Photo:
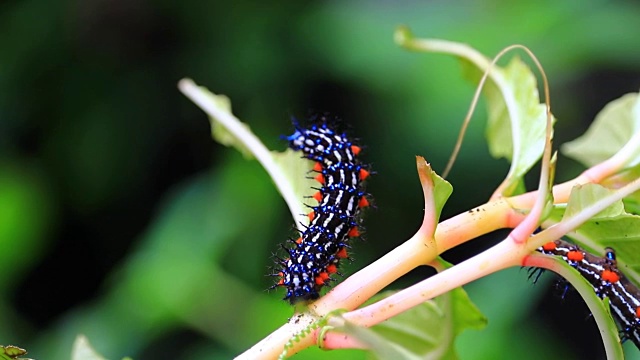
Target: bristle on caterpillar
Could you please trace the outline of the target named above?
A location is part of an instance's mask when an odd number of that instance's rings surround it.
[[[617,262],[614,250],[606,247],[604,258],[589,253],[572,244],[562,240],[557,240],[545,244],[536,250],[544,254],[559,256],[578,271],[591,285],[597,295],[601,298],[609,297],[609,303],[613,317],[619,325],[622,340],[631,340],[640,350],[640,289],[623,275],[617,267]]]
[[[358,157],[362,148],[355,144],[346,134],[338,132],[335,128],[336,120],[328,115],[318,115],[311,118],[309,127],[302,127],[294,122],[295,132],[286,138],[291,148],[302,153],[303,157],[315,162],[312,170],[318,174],[313,178],[321,185],[312,197],[317,201],[317,206],[309,206],[313,210],[307,215],[310,223],[298,239],[286,251],[288,256],[278,264],[281,268],[278,272],[280,279],[273,287],[286,287],[285,300],[293,303],[319,298],[322,287],[335,280],[330,275],[337,274],[340,261],[348,258],[347,248],[351,238],[359,237],[361,233],[359,222],[361,209],[370,206],[364,190],[364,182],[371,174],[361,163]]]

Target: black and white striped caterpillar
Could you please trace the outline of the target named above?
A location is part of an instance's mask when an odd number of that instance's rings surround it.
[[[283,286],[287,289],[284,299],[294,303],[318,298],[322,287],[330,283],[341,260],[346,258],[349,238],[360,236],[359,224],[360,210],[370,204],[365,196],[363,181],[371,174],[357,159],[361,149],[343,133],[338,132],[334,129],[335,119],[324,114],[315,116],[310,119],[311,126],[304,128],[295,123],[295,132],[286,138],[291,148],[302,152],[302,156],[315,162],[313,171],[319,174],[315,178],[321,186],[313,197],[318,203],[309,214],[310,224],[297,240],[291,240],[292,246],[286,249],[288,257],[279,261],[281,268],[276,275],[281,279],[273,287]]]
[[[597,295],[601,298],[608,297],[613,317],[620,326],[622,340],[631,340],[640,350],[640,289],[623,275],[618,269],[614,249],[606,248],[604,257],[599,257],[589,253],[572,244],[562,240],[557,240],[545,244],[536,250],[545,254],[559,256],[578,271],[592,286]]]

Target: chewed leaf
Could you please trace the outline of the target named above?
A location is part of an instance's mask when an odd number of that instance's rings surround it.
[[[281,153],[269,151],[256,135],[252,133],[249,127],[234,116],[231,112],[230,100],[225,96],[214,94],[204,87],[196,85],[192,80],[184,79],[179,82],[180,90],[210,116],[213,138],[228,146],[233,146],[247,157],[255,157],[270,175],[286,202],[294,219],[301,220],[300,215],[306,211],[305,203],[300,201],[310,194],[309,183],[304,180],[306,171],[301,173],[301,169],[309,169],[310,163],[291,152]],[[302,231],[302,225],[298,224],[298,228]]]
[[[387,356],[402,353],[404,358],[411,358],[422,359],[427,358],[450,359],[457,358],[454,345],[456,337],[465,329],[481,329],[486,325],[487,320],[472,302],[462,288],[457,288],[432,300],[426,302],[369,329],[358,328],[345,330],[369,345],[373,353],[379,358],[400,358]],[[373,298],[370,302],[374,302],[391,294],[387,292]]]
[[[235,134],[230,131],[220,122],[216,116],[210,114],[209,118],[211,126],[212,137],[218,142],[226,146],[235,148],[243,154],[247,158],[251,158],[253,155],[250,149],[248,149],[245,143]],[[230,99],[227,96],[215,94],[209,91],[206,87],[200,86],[199,88],[202,94],[205,96],[221,110],[233,118]],[[250,133],[251,131],[248,125],[243,123],[242,123],[237,119],[239,125],[245,127],[246,131]]]
[[[637,138],[640,137],[640,98],[637,93],[629,93],[607,104],[598,114],[593,123],[584,135],[577,139],[564,144],[561,148],[563,154],[576,160],[588,167],[599,163],[610,158],[627,145],[633,153],[627,162],[625,167],[631,167],[640,163],[640,145]]]
[[[616,250],[617,258],[625,275],[640,285],[640,216],[627,213],[622,201],[617,201],[584,223],[573,231],[566,235],[580,246],[597,255],[603,255],[605,247],[610,247]],[[555,222],[565,221],[576,216],[581,216],[581,212],[587,207],[602,199],[615,193],[615,190],[608,189],[596,184],[589,184],[573,188],[566,209],[559,207],[554,210],[548,220]]]
[[[504,157],[511,161],[510,171],[498,191],[503,195],[507,196],[523,189],[522,178],[541,157],[544,149],[546,122],[546,107],[540,103],[536,79],[529,68],[516,56],[505,69],[494,65],[488,76],[489,80],[485,86],[484,92],[487,98],[489,121],[486,133],[491,154],[495,157]],[[464,44],[440,40],[415,38],[407,28],[401,27],[396,31],[395,38],[397,43],[410,50],[445,53],[456,56],[462,60],[467,73],[475,83],[491,64],[487,58],[474,49]]]
[[[218,122],[211,118],[210,118],[212,134],[212,137],[218,142],[226,146],[235,148],[242,153],[245,158],[250,159],[253,157],[251,152],[242,143],[229,132]],[[243,124],[247,129],[247,131],[251,131],[247,124]]]
[[[87,338],[83,335],[78,335],[74,343],[71,356],[71,360],[107,360],[97,353],[91,346]]]

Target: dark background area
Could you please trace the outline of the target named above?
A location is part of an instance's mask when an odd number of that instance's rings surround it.
[[[367,185],[377,207],[366,214],[366,242],[354,245],[354,262],[344,268],[350,274],[407,240],[421,224],[423,203],[415,169],[415,155],[425,156],[439,173],[443,170],[476,86],[463,81],[457,60],[446,55],[410,53],[393,44],[393,31],[399,24],[409,25],[417,36],[465,42],[490,57],[509,44],[521,43],[534,50],[550,78],[553,111],[558,119],[554,141],[559,144],[581,135],[604,104],[637,89],[640,83],[639,6],[634,2],[539,2],[523,4],[499,0],[485,3],[432,1],[397,4],[388,1],[310,2],[285,1],[274,5],[249,1],[226,2],[115,0],[60,2],[33,0],[0,3],[0,324],[0,343],[24,346],[35,359],[68,359],[74,337],[83,332],[106,357],[210,359],[232,357],[267,335],[292,314],[278,292],[264,293],[273,280],[265,276],[277,245],[292,234],[293,223],[269,178],[256,162],[247,162],[237,152],[213,142],[207,117],[177,90],[177,82],[185,76],[231,99],[234,112],[273,150],[286,148],[279,136],[291,132],[290,116],[303,117],[311,108],[339,114],[366,146],[364,156],[377,173]],[[463,335],[459,348],[463,358],[491,358],[490,345],[500,349],[496,354],[523,353],[517,358],[600,358],[604,356],[597,329],[577,293],[560,300],[547,279],[532,287],[524,270],[515,269],[472,283],[467,290],[491,323],[486,331]],[[506,161],[490,158],[483,136],[485,117],[482,105],[475,115],[457,163],[448,179],[455,189],[442,214],[443,220],[485,202],[509,169]],[[505,234],[488,235],[444,254],[454,264],[492,245]],[[569,180],[583,170],[576,162],[560,157],[557,181]],[[426,276],[418,271],[402,281],[409,285]],[[298,358],[326,357],[330,354],[310,351]],[[537,183],[535,170],[527,180],[530,188]],[[629,355],[639,355],[635,348],[627,347]]]

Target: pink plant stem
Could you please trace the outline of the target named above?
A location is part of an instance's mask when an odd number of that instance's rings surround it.
[[[265,338],[235,358],[237,360],[244,359],[248,360],[257,359],[276,359],[284,351],[284,347],[297,332],[293,326],[289,323],[282,326]],[[317,334],[317,330],[307,336],[301,337],[300,341],[296,343],[296,346],[288,352],[289,356],[294,354],[301,350],[316,344]]]
[[[310,305],[309,309],[318,316],[323,316],[336,309],[344,308],[352,311],[389,284],[416,267],[431,262],[438,254],[476,237],[501,228],[514,228],[525,219],[526,213],[536,201],[537,190],[517,196],[495,200],[441,222],[435,231],[436,249],[425,250],[426,234],[419,232],[410,239],[376,261],[348,278],[323,297]],[[365,326],[379,322],[379,318],[372,315],[379,309],[383,309],[385,319],[392,317],[397,312],[392,311],[393,307],[407,309],[452,289],[491,273],[512,266],[516,266],[525,258],[527,250],[511,241],[504,241],[482,254],[480,266],[473,263],[463,262],[446,271],[449,275],[429,278],[420,283],[419,290],[403,291],[397,293],[392,302],[388,300],[374,308],[370,306],[345,314],[345,318]],[[618,171],[619,167],[606,161],[587,170],[575,179],[553,187],[554,203],[566,203],[574,186],[587,183],[598,183]],[[284,344],[296,333],[287,323],[241,355],[236,359],[272,359],[282,352]],[[290,355],[316,343],[317,331],[305,337],[290,350]],[[495,261],[499,256],[509,256],[501,262]]]
[[[323,349],[369,349],[369,346],[356,339],[352,336],[347,334],[335,332],[326,332],[322,340],[323,345]]]
[[[522,258],[525,254],[522,247],[512,240],[508,239],[498,244],[492,248],[468,260],[454,266],[409,288],[400,291],[391,296],[366,307],[358,309],[344,315],[345,319],[357,325],[369,327],[395,316],[402,312],[437,296],[484,276],[505,268],[519,265]]]

